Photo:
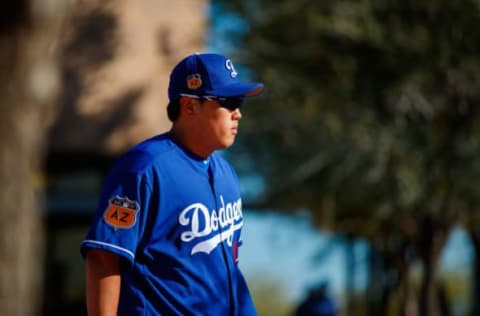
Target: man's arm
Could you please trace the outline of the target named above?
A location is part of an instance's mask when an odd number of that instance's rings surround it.
[[[110,252],[101,250],[91,249],[87,251],[86,262],[86,291],[87,311],[89,316],[104,316],[117,315],[118,304],[120,293],[120,281],[121,281],[119,256]]]

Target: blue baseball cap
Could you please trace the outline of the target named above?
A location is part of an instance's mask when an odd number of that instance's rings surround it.
[[[175,66],[171,73],[168,91],[169,99],[174,100],[178,99],[182,96],[200,97],[205,96],[230,97],[255,96],[259,94],[263,91],[264,87],[263,83],[253,82],[241,82],[238,77],[238,73],[231,60],[222,55],[206,53],[197,53],[186,57]]]

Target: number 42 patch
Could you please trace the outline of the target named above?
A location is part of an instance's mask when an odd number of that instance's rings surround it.
[[[135,201],[129,199],[125,197],[116,196],[109,200],[109,205],[104,213],[103,218],[107,224],[111,225],[116,229],[120,228],[123,229],[127,229],[133,227],[136,221],[136,215],[140,208],[139,204]]]

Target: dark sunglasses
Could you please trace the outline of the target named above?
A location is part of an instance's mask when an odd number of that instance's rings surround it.
[[[202,99],[212,101],[217,101],[221,107],[223,107],[233,111],[241,107],[243,103],[244,99],[243,97],[225,97],[207,96],[203,96]]]

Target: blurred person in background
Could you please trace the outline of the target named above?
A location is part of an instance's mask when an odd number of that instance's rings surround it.
[[[245,97],[259,95],[263,90],[263,84],[241,82],[231,60],[219,54],[193,54],[176,64],[170,76],[168,115],[173,124],[169,132],[155,136],[135,146],[116,161],[107,178],[90,228],[81,246],[82,255],[86,258],[86,274],[87,308],[89,316],[98,315],[257,315],[249,290],[237,264],[241,241],[240,234],[243,223],[242,204],[237,176],[234,170],[216,151],[232,146],[238,131],[241,114],[240,107]]]
[[[338,311],[334,301],[328,294],[328,285],[326,282],[322,282],[317,286],[311,289],[308,294],[305,300],[300,304],[295,312],[294,316],[334,316],[338,315]]]

